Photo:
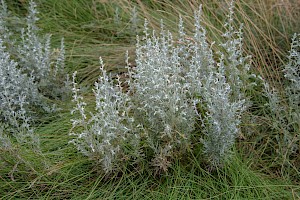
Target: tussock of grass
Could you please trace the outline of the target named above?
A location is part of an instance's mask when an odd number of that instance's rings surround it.
[[[190,160],[194,164],[185,166],[179,165],[174,166],[167,174],[160,177],[154,177],[150,174],[137,174],[133,172],[127,173],[120,176],[108,177],[99,176],[93,168],[90,162],[84,158],[75,156],[67,153],[68,149],[62,149],[66,156],[59,162],[53,165],[45,172],[28,179],[24,177],[24,181],[20,181],[21,177],[16,177],[16,181],[9,181],[2,178],[4,182],[1,194],[4,199],[27,198],[52,199],[70,198],[75,199],[142,199],[206,199],[277,199],[281,198],[286,199],[293,199],[294,195],[299,195],[300,187],[295,185],[276,180],[272,180],[261,174],[255,173],[244,164],[239,158],[235,158],[232,162],[221,169],[211,173],[200,167],[196,160]]]

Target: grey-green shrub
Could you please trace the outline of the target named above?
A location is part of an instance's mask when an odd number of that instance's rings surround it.
[[[182,153],[191,145],[189,139],[192,133],[197,113],[194,105],[198,105],[206,113],[198,114],[202,119],[204,137],[200,139],[204,145],[204,153],[213,166],[220,166],[230,155],[230,151],[237,135],[238,137],[241,114],[247,108],[245,90],[250,87],[249,78],[250,60],[249,56],[244,56],[242,49],[242,29],[237,30],[233,29],[233,12],[234,4],[231,2],[229,15],[225,27],[227,31],[224,35],[225,42],[221,44],[223,51],[214,53],[207,41],[205,28],[201,25],[201,8],[195,12],[195,24],[194,35],[190,37],[185,34],[182,19],[179,23],[179,38],[174,40],[172,34],[162,28],[157,37],[154,32],[150,37],[145,26],[145,35],[142,41],[138,40],[136,55],[136,67],[133,84],[134,92],[133,97],[138,104],[136,110],[140,111],[139,119],[144,119],[143,123],[147,134],[148,144],[154,151],[162,162],[170,165],[167,161],[176,154],[176,146],[181,146],[178,151]],[[162,156],[163,151],[166,155]]]
[[[29,143],[37,147],[39,146],[37,137],[34,135],[33,130],[30,126],[31,120],[28,111],[29,102],[37,102],[40,100],[38,90],[34,83],[33,78],[26,75],[22,73],[20,69],[17,68],[17,63],[11,59],[9,54],[5,50],[2,39],[0,38],[0,94],[0,118],[2,118],[0,124],[7,128],[1,132],[11,133],[16,139],[20,144]],[[1,140],[3,140],[3,146],[8,146],[4,144],[10,136],[2,137],[1,136]]]
[[[251,64],[251,56],[244,53],[243,48],[243,24],[240,24],[239,30],[234,28],[234,1],[231,1],[229,7],[229,13],[227,16],[227,20],[224,25],[226,32],[222,35],[225,41],[220,45],[223,49],[222,54],[224,54],[224,62],[226,63],[224,67],[224,74],[227,78],[227,82],[230,84],[231,90],[231,96],[230,98],[234,101],[238,101],[243,99],[247,100],[245,94],[245,90],[251,89],[253,82],[252,84],[249,80],[250,77],[255,78],[255,75],[250,73],[249,72]],[[247,102],[248,105],[250,102]]]
[[[176,45],[171,34],[163,29],[163,24],[160,33],[156,35],[154,31],[151,36],[147,31],[147,22],[145,28],[145,34],[142,40],[138,39],[136,49],[136,67],[134,71],[132,86],[133,90],[133,99],[135,103],[135,110],[138,116],[139,122],[143,125],[146,137],[147,145],[153,150],[154,154],[153,163],[162,170],[166,171],[170,161],[176,158],[176,153],[184,153],[190,144],[191,131],[193,132],[196,115],[194,104],[194,100],[190,93],[190,87],[191,85],[183,75],[183,70],[181,66],[180,50]]]
[[[131,103],[131,99],[128,93],[121,92],[123,89],[119,80],[117,85],[113,85],[113,80],[109,77],[104,69],[104,65],[101,58],[100,60],[100,69],[102,73],[97,82],[95,82],[94,89],[93,91],[96,98],[95,101],[96,102],[95,111],[90,113],[87,117],[85,110],[86,103],[83,101],[83,97],[79,94],[79,90],[76,85],[75,80],[76,73],[73,74],[73,100],[75,104],[72,114],[78,113],[81,117],[72,120],[73,128],[73,132],[70,134],[76,136],[71,142],[77,147],[79,151],[101,165],[101,169],[106,173],[117,171],[122,169],[121,162],[126,155],[125,145],[133,145],[136,150],[139,144],[139,139],[138,135],[134,134],[134,119],[130,115]],[[78,128],[83,129],[78,131]]]
[[[293,123],[291,124],[294,128],[292,129],[300,131],[299,130],[300,126],[300,103],[299,105],[300,99],[300,34],[295,33],[292,39],[291,46],[288,58],[288,62],[284,67],[284,75],[285,77],[289,82],[286,88],[286,93],[287,93],[291,116]]]
[[[225,66],[222,54],[221,60],[219,61],[217,69],[210,73],[207,79],[203,85],[203,99],[202,103],[205,104],[204,108],[206,111],[203,118],[204,130],[205,136],[202,140],[204,147],[204,151],[209,160],[213,167],[217,167],[222,165],[226,159],[228,159],[231,154],[230,152],[237,136],[238,137],[241,114],[245,107],[245,99],[237,100],[232,100],[232,89],[230,85],[227,81],[227,77],[225,75]]]
[[[14,29],[12,31],[8,22],[10,18],[15,17],[10,15],[4,0],[1,0],[0,9],[0,60],[0,111],[1,125],[6,127],[3,132],[7,134],[7,138],[13,137],[20,144],[30,144],[36,147],[39,147],[38,137],[33,132],[31,126],[34,121],[33,111],[48,112],[54,111],[54,106],[47,103],[46,98],[60,98],[68,95],[68,85],[65,84],[66,76],[63,71],[64,65],[64,44],[62,39],[60,50],[56,53],[52,52],[50,45],[50,36],[42,37],[38,34],[38,27],[35,25],[38,19],[37,14],[36,5],[33,1],[29,1],[28,15],[25,19],[25,27],[21,27],[21,33]],[[15,38],[22,38],[20,41]],[[7,142],[7,139],[2,140]]]
[[[244,93],[247,81],[250,66],[248,57],[243,57],[242,46],[242,39],[241,28],[237,31],[232,27],[233,4],[231,4],[228,26],[228,30],[224,36],[225,42],[221,45],[225,51],[215,54],[207,41],[205,28],[201,25],[201,7],[195,14],[195,26],[194,35],[190,37],[184,31],[183,22],[181,18],[179,24],[179,37],[175,39],[169,31],[165,30],[162,22],[160,32],[149,33],[146,20],[144,28],[144,36],[137,37],[136,54],[136,67],[132,68],[128,67],[128,74],[127,83],[129,87],[127,92],[123,94],[119,81],[117,86],[113,86],[113,80],[108,78],[102,66],[101,70],[103,75],[95,85],[96,106],[97,110],[88,118],[84,111],[85,103],[82,102],[82,97],[78,95],[75,82],[73,89],[73,98],[76,104],[74,110],[80,114],[81,118],[73,120],[73,127],[82,127],[83,131],[74,134],[78,137],[72,140],[81,152],[93,159],[96,153],[105,172],[109,172],[113,167],[113,160],[118,161],[117,155],[125,140],[125,135],[132,135],[137,130],[142,146],[134,145],[136,152],[142,151],[147,162],[154,166],[157,172],[166,172],[174,160],[190,153],[192,145],[191,139],[197,118],[201,117],[202,125],[202,137],[198,139],[203,143],[203,151],[210,164],[215,167],[221,166],[228,157],[239,131],[240,120],[242,111],[246,109],[246,98]],[[203,113],[197,113],[200,107]],[[139,127],[139,129],[133,128],[128,127]]]
[[[287,161],[290,155],[296,155],[299,149],[300,115],[300,50],[300,34],[294,34],[292,40],[287,62],[283,70],[286,81],[284,85],[284,91],[281,91],[272,87],[264,80],[264,86],[265,95],[268,99],[267,105],[270,111],[270,117],[272,121],[271,127],[276,131],[276,135],[277,141],[280,147],[280,154],[284,156]]]
[[[68,95],[68,90],[65,84],[66,76],[64,72],[64,56],[65,52],[64,45],[64,41],[62,38],[60,48],[55,51],[52,51],[51,46],[51,35],[46,35],[42,38],[38,33],[39,30],[35,23],[40,19],[37,16],[38,12],[36,8],[36,4],[31,0],[29,3],[29,13],[26,19],[26,27],[21,30],[21,41],[18,45],[16,57],[17,57],[19,65],[22,66],[22,71],[34,77],[35,84],[39,87],[39,89],[43,95],[53,98],[58,98],[63,97]]]
[[[254,75],[249,73],[250,67],[250,56],[244,54],[243,49],[242,24],[238,30],[236,30],[233,25],[234,1],[231,1],[229,8],[229,13],[227,17],[227,21],[224,26],[227,31],[222,35],[225,41],[219,45],[224,48],[217,52],[218,60],[212,63],[208,66],[211,70],[202,82],[203,93],[202,91],[204,107],[206,110],[204,117],[204,131],[206,136],[203,140],[206,155],[213,166],[219,166],[223,164],[226,159],[230,157],[232,147],[239,132],[240,119],[244,110],[249,106],[250,102],[246,96],[245,91],[251,87],[251,83],[249,81],[249,77]]]

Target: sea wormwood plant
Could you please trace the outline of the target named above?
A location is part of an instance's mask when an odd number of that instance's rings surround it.
[[[137,117],[143,125],[146,139],[147,146],[153,151],[154,155],[152,161],[157,170],[165,172],[171,164],[171,161],[179,155],[184,153],[189,148],[191,133],[194,129],[195,119],[196,115],[193,104],[193,99],[190,94],[190,84],[183,75],[183,70],[181,66],[180,50],[176,45],[170,32],[164,30],[162,22],[160,34],[157,36],[155,32],[150,36],[147,30],[147,21],[145,21],[145,27],[144,36],[141,41],[138,36],[136,48],[136,67],[134,71],[132,84],[133,92],[133,99],[135,103]]]
[[[76,85],[75,81],[76,71],[73,75],[73,100],[76,104],[71,113],[75,114],[76,112],[80,114],[80,118],[76,119],[72,119],[73,129],[74,131],[70,134],[77,136],[71,142],[77,147],[79,151],[101,165],[101,169],[107,174],[114,171],[122,170],[122,162],[128,155],[124,152],[128,152],[125,148],[130,148],[129,145],[134,147],[131,149],[137,150],[139,145],[139,138],[137,134],[134,134],[134,119],[130,116],[131,104],[131,99],[128,93],[124,94],[119,77],[117,80],[117,85],[114,85],[113,80],[107,75],[101,57],[100,59],[100,71],[103,73],[95,83],[93,92],[96,98],[95,102],[96,102],[95,112],[87,116],[85,110],[86,103],[83,101],[83,97],[78,94],[79,90]]]
[[[32,77],[29,77],[22,73],[17,67],[18,64],[11,59],[9,54],[5,50],[2,39],[0,37],[0,92],[0,116],[1,120],[0,124],[5,127],[1,135],[2,135],[1,139],[3,143],[3,147],[7,147],[12,145],[5,144],[11,136],[10,133],[11,133],[20,145],[26,143],[37,147],[39,146],[38,137],[33,133],[33,129],[29,127],[31,122],[30,116],[27,110],[29,103],[29,99],[35,99],[39,98],[37,87],[33,83]],[[8,134],[4,138],[4,133]]]
[[[96,97],[96,112],[87,118],[84,110],[85,105],[73,79],[73,99],[76,105],[72,112],[78,112],[81,118],[73,120],[73,128],[82,127],[82,132],[74,133],[77,137],[72,141],[82,153],[100,162],[103,170],[107,173],[115,168],[122,146],[128,135],[132,134],[135,126],[141,127],[139,134],[143,152],[148,163],[151,159],[151,165],[155,167],[157,173],[166,172],[174,160],[186,154],[192,148],[191,138],[197,117],[201,117],[204,135],[201,139],[204,146],[204,152],[213,167],[221,166],[230,155],[230,151],[239,131],[241,113],[246,107],[243,93],[245,85],[240,82],[244,73],[248,73],[249,68],[241,51],[241,44],[242,40],[241,31],[235,32],[231,27],[226,35],[226,43],[223,44],[225,53],[219,52],[215,56],[207,41],[205,28],[201,24],[201,7],[195,14],[195,28],[194,35],[190,37],[184,32],[183,21],[179,19],[179,37],[176,41],[170,32],[165,30],[161,22],[161,32],[149,34],[148,23],[145,19],[144,35],[141,39],[137,35],[136,56],[136,67],[132,68],[128,67],[128,80],[129,90],[124,94],[119,80],[116,87],[107,75],[100,60],[102,74],[95,86],[94,92]],[[234,80],[228,81],[230,77],[230,66],[234,67]],[[225,63],[225,57],[228,53],[230,57]],[[200,106],[203,113],[196,113]],[[134,148],[140,148],[137,144]]]
[[[230,155],[230,151],[238,134],[242,111],[246,109],[244,92],[246,85],[243,79],[247,80],[250,60],[242,55],[242,38],[241,29],[235,31],[232,26],[233,3],[231,3],[230,13],[227,25],[229,29],[224,36],[226,42],[220,45],[224,47],[224,52],[218,52],[215,56],[207,41],[205,28],[201,24],[201,8],[195,12],[195,28],[193,37],[188,37],[184,31],[183,22],[179,19],[179,38],[174,42],[172,34],[162,28],[158,37],[155,33],[149,35],[146,22],[143,40],[138,39],[136,50],[136,68],[133,77],[134,99],[136,103],[138,118],[143,119],[142,123],[145,129],[147,137],[147,143],[154,153],[153,163],[164,171],[171,165],[170,161],[179,153],[184,153],[191,144],[189,140],[192,133],[197,115],[195,111],[196,104],[205,112],[201,114],[204,136],[201,140],[204,145],[204,152],[213,167],[221,166]],[[216,57],[220,59],[215,61]]]
[[[202,81],[202,93],[203,99],[202,103],[204,103],[206,112],[203,118],[204,128],[204,132],[206,136],[202,141],[204,145],[204,151],[213,167],[219,166],[223,165],[225,160],[230,157],[231,153],[230,152],[237,136],[238,136],[240,130],[239,128],[242,113],[250,104],[250,100],[247,99],[245,92],[246,90],[251,88],[253,83],[249,82],[250,77],[256,78],[256,76],[249,73],[251,60],[249,55],[244,57],[242,47],[243,42],[242,31],[242,24],[238,31],[233,27],[234,1],[231,1],[229,8],[229,14],[227,17],[227,21],[224,26],[227,30],[223,35],[225,42],[219,45],[224,48],[217,52],[219,59],[217,62],[212,61],[210,52],[208,59],[210,62],[209,68],[211,69]]]
[[[210,73],[207,79],[203,85],[203,101],[202,101],[205,105],[206,112],[203,119],[205,137],[202,141],[204,145],[204,151],[210,162],[212,168],[222,166],[225,160],[229,158],[231,149],[239,132],[240,118],[242,113],[245,108],[245,100],[232,100],[232,89],[227,81],[227,77],[225,75],[225,67],[223,58],[223,54],[221,54],[221,60],[217,63],[217,67],[214,71]]]
[[[283,72],[286,79],[286,83],[284,86],[284,91],[282,92],[272,87],[265,81],[264,82],[265,89],[264,87],[265,94],[268,99],[267,105],[269,108],[271,113],[270,114],[272,122],[272,128],[277,132],[276,137],[278,143],[280,148],[279,154],[283,156],[285,161],[289,161],[290,158],[297,155],[297,151],[299,151],[300,123],[300,58],[300,34],[295,33],[292,39],[291,43],[291,47],[289,52],[288,61],[284,67]]]
[[[51,47],[51,35],[49,34],[42,36],[39,33],[39,29],[36,24],[40,18],[36,17],[39,13],[36,8],[37,6],[33,0],[29,1],[28,14],[24,19],[20,19],[14,16],[10,16],[10,12],[8,10],[4,0],[1,0],[0,23],[3,43],[7,49],[6,51],[18,62],[18,66],[22,73],[26,74],[34,78],[34,82],[42,95],[54,99],[67,97],[70,93],[70,89],[66,80],[68,76],[64,73],[65,57],[64,39],[62,37],[60,48],[52,50]],[[13,18],[20,22],[18,28],[20,31],[13,26],[9,26],[9,20]],[[22,40],[17,40],[14,38],[19,38]],[[46,109],[46,105],[43,105]],[[25,24],[25,26],[21,25]]]
[[[299,134],[300,126],[300,73],[300,34],[295,33],[292,39],[291,46],[291,47],[288,58],[288,62],[285,66],[284,71],[284,75],[285,77],[289,82],[286,88],[286,91],[290,108],[290,114],[292,123],[290,124],[293,128],[292,127],[293,132],[297,132],[297,130]]]
[[[51,52],[50,41],[50,36],[46,36],[46,43],[38,34],[38,30],[36,23],[38,19],[37,14],[36,5],[33,1],[29,1],[29,5],[28,14],[25,20],[26,28],[22,29],[21,34],[16,30],[11,30],[8,27],[8,21],[11,17],[4,0],[1,0],[0,9],[0,56],[1,60],[0,67],[0,73],[1,77],[0,84],[0,116],[2,125],[5,126],[4,133],[7,134],[5,141],[13,135],[18,144],[30,143],[34,146],[39,146],[37,135],[33,134],[33,130],[30,126],[34,121],[33,111],[49,112],[54,110],[55,107],[52,107],[45,101],[46,97],[61,97],[68,93],[68,86],[61,80],[65,80],[63,71],[64,63],[64,44],[62,39],[60,50],[56,54]],[[16,37],[20,37],[21,41],[15,40]]]
[[[240,24],[239,30],[234,28],[234,1],[231,1],[229,7],[229,13],[227,16],[227,20],[224,25],[226,32],[222,35],[225,40],[226,41],[219,45],[223,48],[222,54],[224,54],[224,61],[220,61],[225,63],[224,74],[227,78],[227,82],[230,84],[231,90],[231,96],[230,98],[234,101],[239,101],[243,99],[249,102],[246,102],[249,107],[250,103],[245,95],[245,91],[251,89],[255,83],[249,81],[251,78],[256,79],[256,75],[249,73],[250,68],[251,64],[251,55],[244,55],[243,46],[243,24]]]
[[[36,24],[39,19],[37,16],[38,12],[36,8],[36,4],[32,1],[29,1],[29,13],[26,18],[26,23],[27,27],[21,30],[21,42],[18,46],[17,51],[17,56],[19,64],[21,65],[24,72],[33,76],[36,84],[38,85],[39,89],[43,95],[53,98],[64,98],[69,94],[68,89],[68,85],[66,82],[66,76],[64,72],[65,51],[64,44],[64,40],[62,37],[60,48],[55,50],[56,51],[51,51],[51,35],[46,35],[45,37],[41,37],[37,34],[39,30]]]

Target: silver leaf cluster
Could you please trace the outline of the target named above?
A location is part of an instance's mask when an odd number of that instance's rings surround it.
[[[75,135],[77,137],[70,141],[70,142],[77,146],[78,150],[87,156],[101,164],[101,166],[105,173],[108,173],[119,168],[118,162],[120,162],[124,149],[125,143],[138,145],[138,136],[133,134],[134,129],[133,125],[135,120],[130,116],[131,104],[131,99],[128,93],[124,93],[119,77],[118,77],[116,86],[105,70],[104,65],[100,57],[100,71],[103,73],[95,83],[93,92],[96,98],[95,111],[88,114],[86,114],[85,108],[86,104],[83,100],[83,97],[79,94],[79,90],[75,81],[75,77],[76,73],[73,74],[73,100],[75,104],[72,114],[78,113],[80,117],[72,120],[73,128],[71,135]],[[79,127],[82,131],[77,131]]]
[[[278,141],[281,145],[284,154],[289,155],[296,152],[299,148],[298,142],[299,144],[300,112],[300,49],[300,34],[295,33],[292,39],[287,63],[284,66],[283,72],[287,82],[284,86],[284,91],[280,91],[272,87],[264,80],[264,87],[265,95],[268,100],[267,104],[271,112],[272,126],[273,129],[282,134],[278,135]]]
[[[17,142],[21,144],[25,143],[34,146],[39,146],[38,138],[33,132],[31,125],[33,122],[33,109],[42,109],[44,111],[54,111],[45,101],[45,97],[54,97],[63,96],[63,92],[67,92],[67,84],[64,83],[63,71],[64,65],[64,56],[65,52],[63,39],[59,50],[53,51],[50,46],[50,35],[43,38],[39,36],[38,29],[36,22],[38,21],[36,5],[33,1],[29,1],[28,15],[25,19],[25,27],[22,28],[20,33],[11,26],[9,22],[10,19],[15,19],[10,13],[4,0],[1,0],[0,5],[0,96],[0,112],[1,126],[4,127],[4,133],[7,134],[7,138],[14,137]],[[21,37],[21,41],[14,39]]]

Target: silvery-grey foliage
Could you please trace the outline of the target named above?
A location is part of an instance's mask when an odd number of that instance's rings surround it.
[[[161,152],[165,152],[170,156],[173,148],[180,144],[187,142],[194,127],[196,115],[194,104],[198,104],[206,111],[202,119],[205,136],[202,140],[204,147],[204,152],[213,165],[219,165],[230,155],[230,151],[239,131],[240,118],[242,111],[246,109],[244,93],[246,85],[243,79],[247,79],[250,64],[249,63],[248,56],[244,57],[242,50],[242,37],[241,30],[235,31],[232,25],[233,5],[232,3],[228,20],[228,31],[224,34],[226,42],[221,45],[225,48],[224,53],[219,52],[214,56],[211,47],[207,41],[205,28],[201,24],[201,7],[195,14],[195,27],[193,37],[188,37],[184,30],[182,19],[180,17],[179,28],[179,37],[175,43],[172,34],[162,28],[158,37],[154,32],[151,36],[145,26],[145,37],[141,40],[138,39],[136,54],[136,68],[134,78],[134,98],[139,104],[137,109],[141,112],[140,116],[144,116],[144,125],[147,129],[148,138],[150,147],[161,157]],[[219,61],[215,61],[214,57],[219,57]],[[225,63],[224,55],[228,56]]]
[[[237,136],[238,136],[239,132],[240,119],[243,111],[246,109],[248,102],[246,103],[245,89],[250,87],[250,83],[248,81],[250,76],[249,72],[250,66],[250,56],[244,56],[242,45],[243,43],[242,30],[242,26],[237,30],[233,27],[234,1],[231,1],[230,6],[229,13],[225,27],[227,30],[223,35],[225,42],[220,44],[224,49],[217,53],[219,60],[217,61],[213,61],[210,51],[206,59],[210,61],[207,68],[212,69],[204,74],[208,73],[202,81],[202,86],[203,90],[200,94],[203,98],[202,102],[205,106],[206,112],[203,119],[204,125],[205,138],[202,140],[204,145],[204,152],[213,166],[219,166],[231,155],[230,152]]]
[[[289,155],[290,153],[294,153],[299,149],[299,145],[296,144],[299,143],[300,113],[300,51],[300,34],[295,33],[292,39],[290,51],[289,52],[288,61],[284,67],[284,76],[287,81],[283,93],[271,87],[267,82],[264,82],[264,88],[265,94],[268,99],[268,106],[271,112],[272,122],[273,129],[283,134],[278,135],[278,141],[282,146],[285,153],[283,154]]]
[[[96,112],[88,118],[85,113],[85,106],[74,81],[73,98],[76,105],[74,109],[81,117],[73,121],[73,127],[81,126],[84,131],[74,134],[78,137],[71,141],[77,145],[78,149],[86,155],[92,157],[97,154],[104,170],[108,173],[113,167],[113,163],[127,134],[131,133],[135,129],[130,127],[141,127],[139,137],[142,141],[143,146],[134,146],[138,148],[151,149],[152,153],[150,153],[152,166],[161,171],[165,172],[177,155],[183,155],[191,146],[191,138],[197,118],[201,117],[203,129],[203,142],[205,154],[213,166],[220,166],[229,155],[239,131],[240,119],[242,112],[245,108],[244,81],[249,69],[248,57],[244,57],[242,51],[242,38],[241,29],[236,32],[230,24],[225,36],[226,42],[222,45],[225,50],[214,55],[211,46],[207,41],[205,28],[201,24],[201,16],[202,12],[201,8],[195,12],[195,24],[194,35],[190,37],[185,33],[182,19],[179,20],[179,37],[175,40],[172,34],[164,28],[162,22],[160,32],[149,33],[146,19],[143,37],[137,37],[136,54],[136,67],[131,68],[128,65],[128,80],[129,92],[123,93],[119,83],[116,87],[101,66],[103,75],[95,85],[94,91],[96,98]],[[203,113],[199,114],[197,110],[200,106]],[[228,20],[232,20],[232,9]],[[235,72],[230,74],[231,66]]]
[[[141,40],[138,39],[136,50],[136,66],[133,77],[134,79],[133,85],[134,91],[133,97],[136,103],[136,109],[143,123],[147,136],[147,143],[158,156],[162,152],[169,152],[165,157],[172,156],[172,152],[178,150],[182,151],[186,148],[185,144],[188,143],[192,132],[194,128],[195,118],[195,111],[193,105],[193,100],[190,94],[190,84],[183,75],[183,71],[181,64],[180,49],[176,45],[170,32],[164,30],[162,25],[160,34],[153,32],[151,36],[147,31],[147,22],[146,20],[145,35]]]
[[[7,127],[4,123],[0,123],[0,147],[3,149],[11,149],[12,147],[11,141],[7,134],[6,135],[5,131]],[[1,110],[0,113],[1,115]]]
[[[285,78],[289,80],[289,84],[286,89],[287,94],[289,98],[289,105],[291,106],[292,112],[294,112],[296,118],[295,118],[294,122],[298,122],[298,126],[299,128],[300,118],[300,112],[299,114],[300,108],[300,104],[299,106],[300,98],[300,34],[295,33],[292,39],[291,46],[291,47],[288,58],[288,62],[285,66],[284,72],[285,74]],[[298,114],[295,113],[297,112]]]
[[[1,114],[0,116],[2,119],[0,123],[11,125],[6,128],[5,132],[11,132],[15,137],[19,143],[32,143],[36,142],[37,147],[38,145],[37,139],[33,132],[33,131],[30,127],[30,116],[27,111],[29,101],[34,101],[35,102],[39,101],[39,94],[37,88],[33,82],[33,78],[26,75],[21,72],[17,67],[18,64],[10,58],[10,56],[3,45],[3,41],[0,37],[0,91],[0,108]],[[30,137],[33,141],[28,141]]]
[[[194,21],[195,19],[194,28],[194,33],[192,37],[189,37],[184,31],[183,22],[180,16],[179,25],[179,33],[178,44],[180,59],[181,66],[182,68],[183,74],[187,81],[190,85],[190,92],[194,95],[201,96],[202,90],[203,89],[202,85],[206,80],[210,73],[214,70],[215,66],[215,62],[213,58],[213,53],[211,47],[212,43],[210,46],[207,40],[205,28],[201,25],[202,11],[202,6],[200,6],[198,10],[194,14]]]
[[[209,160],[214,167],[222,165],[225,159],[227,159],[230,155],[230,151],[232,147],[239,132],[240,119],[242,111],[245,109],[245,99],[232,101],[232,89],[225,75],[225,67],[224,61],[223,54],[221,54],[221,58],[217,65],[218,65],[215,71],[211,72],[203,84],[203,103],[205,103],[206,109],[204,120],[204,130],[206,137],[202,140],[204,145],[204,153],[208,156]]]
[[[32,1],[30,1],[29,13],[26,19],[26,23],[27,27],[22,29],[21,37],[22,41],[18,48],[18,56],[20,60],[20,65],[22,65],[22,69],[28,73],[32,73],[33,76],[37,82],[39,82],[44,79],[46,79],[49,74],[51,69],[50,66],[51,58],[50,39],[50,35],[45,36],[45,43],[37,34],[38,28],[35,23],[40,19],[37,16],[38,13],[36,9],[36,4]]]
[[[96,98],[96,103],[95,112],[91,112],[88,117],[85,111],[86,103],[83,102],[83,97],[79,95],[75,80],[76,73],[73,74],[73,100],[76,104],[71,114],[78,113],[81,117],[72,120],[73,129],[81,127],[83,131],[76,132],[75,130],[70,134],[78,137],[70,141],[75,144],[80,152],[94,160],[100,163],[105,173],[108,173],[119,168],[118,164],[119,163],[124,152],[124,145],[127,143],[138,145],[139,136],[134,134],[134,126],[133,128],[134,119],[129,115],[131,107],[131,100],[128,93],[124,93],[119,78],[117,85],[113,85],[113,80],[109,77],[104,69],[102,59],[100,59],[100,69],[102,73],[97,82],[95,82],[94,89],[94,94]]]
[[[44,101],[45,97],[51,97],[56,98],[68,93],[67,86],[64,82],[63,67],[64,69],[64,44],[62,40],[60,49],[53,53],[50,46],[50,36],[46,36],[45,38],[41,38],[38,33],[38,27],[35,25],[38,19],[37,14],[36,5],[33,1],[29,1],[28,15],[25,20],[26,23],[20,34],[15,30],[10,29],[14,26],[9,26],[8,21],[11,17],[4,0],[1,0],[0,9],[0,70],[0,113],[1,123],[5,125],[4,133],[8,135],[7,139],[14,135],[16,141],[21,144],[26,143],[37,147],[39,143],[37,137],[30,126],[33,122],[32,117],[32,109],[38,109],[43,108],[43,111],[53,111],[54,107],[53,108]],[[21,38],[21,41],[15,40],[16,37]]]
[[[256,76],[249,73],[250,65],[250,56],[244,56],[243,47],[243,36],[242,29],[243,25],[242,23],[237,31],[234,27],[234,1],[230,1],[229,12],[227,17],[227,21],[224,25],[226,31],[223,35],[225,42],[220,45],[224,48],[224,57],[226,64],[225,69],[225,73],[227,77],[227,80],[230,85],[232,92],[231,98],[235,101],[240,100],[245,98],[244,94],[245,88],[249,89],[250,87],[249,76]]]
[[[38,12],[36,9],[36,5],[33,1],[29,1],[29,13],[26,19],[26,23],[27,27],[23,28],[21,32],[21,42],[18,46],[17,58],[19,63],[22,67],[23,72],[30,74],[34,77],[34,80],[43,94],[52,98],[60,97],[66,95],[63,93],[68,93],[66,86],[63,81],[67,78],[63,76],[65,53],[64,45],[64,41],[62,38],[60,48],[52,52],[51,45],[51,35],[47,35],[44,37],[40,37],[38,33],[39,30],[35,23],[40,19],[37,16]]]
[[[136,7],[134,6],[131,12],[130,23],[130,27],[133,34],[137,34],[138,30],[138,22],[139,24],[138,13]]]

